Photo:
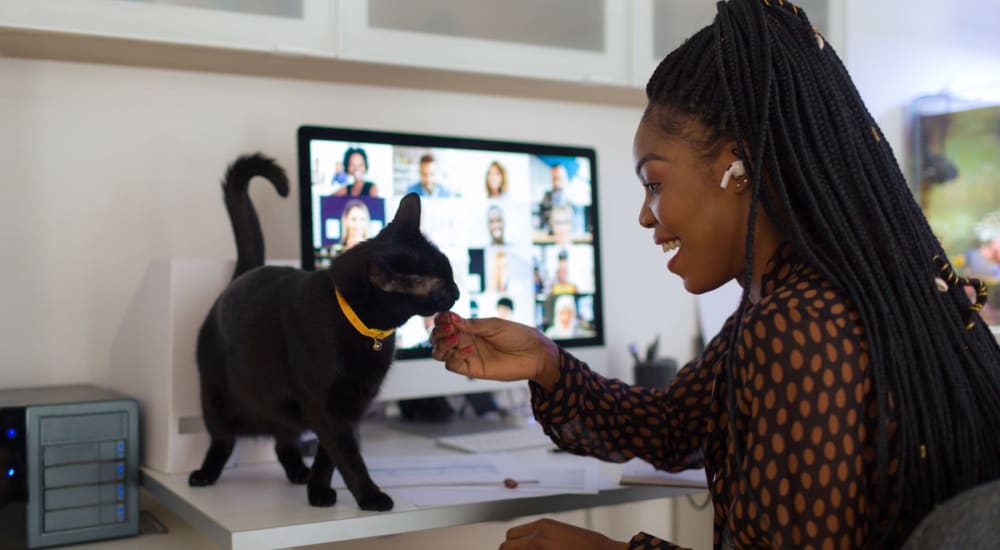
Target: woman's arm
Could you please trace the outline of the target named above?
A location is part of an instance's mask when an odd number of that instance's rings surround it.
[[[577,454],[594,456],[609,461],[622,462],[637,456],[660,469],[672,471],[703,467],[702,453],[714,375],[712,366],[723,352],[732,324],[730,319],[720,335],[713,339],[702,355],[682,368],[668,387],[661,390],[630,386],[616,379],[607,379],[597,374],[564,350],[559,349],[559,367],[550,390],[535,382],[530,383],[534,414],[547,433],[560,447]]]

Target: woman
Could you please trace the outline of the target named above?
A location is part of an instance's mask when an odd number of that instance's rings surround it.
[[[350,177],[348,184],[336,190],[333,195],[342,196],[369,196],[374,197],[378,196],[378,189],[376,184],[370,181],[365,180],[368,167],[368,161],[366,152],[362,148],[354,147],[350,147],[345,152],[343,158],[344,169]]]
[[[341,218],[341,223],[342,231],[340,252],[347,250],[355,245],[368,239],[369,235],[371,218],[369,209],[365,203],[358,199],[352,199],[347,202],[344,207]]]
[[[458,374],[502,380],[530,379],[534,413],[557,445],[572,452],[620,462],[638,456],[670,472],[704,466],[714,502],[716,548],[898,547],[934,505],[971,486],[1000,476],[1000,349],[965,292],[972,282],[955,276],[901,174],[893,154],[834,52],[799,9],[786,1],[734,0],[718,4],[717,18],[663,60],[647,84],[648,105],[636,131],[633,148],[636,171],[645,193],[638,219],[664,251],[677,250],[667,266],[693,294],[712,290],[735,278],[743,285],[743,299],[720,333],[663,391],[635,388],[599,376],[536,331],[495,319],[463,320],[451,312],[437,316],[433,356]],[[644,532],[626,542],[546,519],[513,528],[501,548],[621,548],[674,548]]]
[[[507,191],[507,182],[506,171],[502,164],[497,161],[492,161],[488,167],[485,179],[485,187],[487,198],[499,198],[505,195]]]

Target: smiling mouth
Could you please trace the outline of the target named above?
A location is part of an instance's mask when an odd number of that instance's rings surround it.
[[[661,244],[662,252],[667,253],[673,251],[677,249],[682,245],[679,239],[675,239]]]

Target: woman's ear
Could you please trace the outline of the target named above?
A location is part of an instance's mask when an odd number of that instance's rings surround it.
[[[741,191],[745,184],[743,183],[746,179],[746,173],[744,164],[742,160],[738,159],[729,164],[727,168],[724,172],[720,184],[720,188],[727,189],[731,179],[737,179],[736,191]]]

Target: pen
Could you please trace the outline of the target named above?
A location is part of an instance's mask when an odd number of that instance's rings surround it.
[[[533,484],[538,484],[541,482],[536,479],[523,479],[505,478],[501,481],[466,481],[444,482],[409,483],[410,482],[396,483],[391,483],[382,485],[387,488],[414,487],[452,487],[475,486],[503,486],[512,489],[516,488],[520,485]]]
[[[630,343],[629,347],[629,351],[632,356],[635,363],[637,364],[641,363],[638,353],[638,346],[634,343]]]

